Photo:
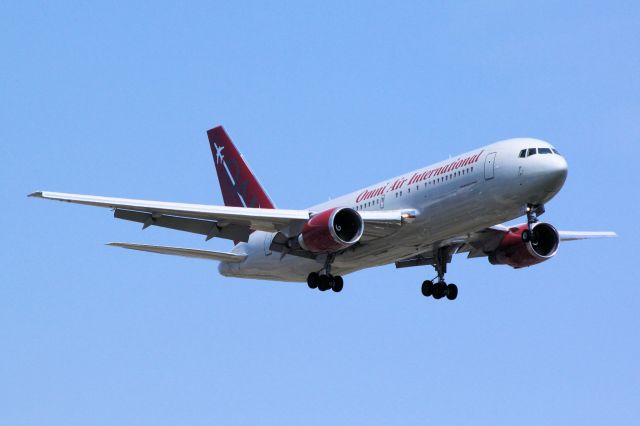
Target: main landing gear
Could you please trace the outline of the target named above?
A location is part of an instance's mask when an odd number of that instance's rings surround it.
[[[458,295],[458,287],[454,284],[447,284],[444,277],[446,273],[447,264],[451,261],[452,254],[450,248],[446,247],[437,249],[434,266],[438,274],[435,283],[431,280],[424,281],[421,288],[422,294],[426,297],[432,297],[435,299],[440,299],[445,297],[449,300],[455,300]]]
[[[329,274],[320,274],[316,272],[313,272],[308,275],[307,279],[307,283],[310,289],[318,289],[321,291],[326,291],[331,289],[335,292],[340,292],[343,288],[344,282],[342,277],[338,275],[334,276]]]
[[[343,289],[344,282],[342,277],[338,275],[331,275],[331,266],[336,255],[328,254],[322,274],[315,272],[310,273],[307,278],[307,283],[309,288],[313,289],[317,288],[321,291],[326,291],[330,289],[337,293]]]

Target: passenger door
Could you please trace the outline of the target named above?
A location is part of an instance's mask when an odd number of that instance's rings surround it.
[[[485,180],[489,180],[494,178],[495,161],[496,153],[494,152],[488,154],[485,160]]]

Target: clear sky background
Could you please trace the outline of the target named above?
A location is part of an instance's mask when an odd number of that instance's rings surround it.
[[[638,424],[640,413],[638,233],[638,158],[640,151],[640,9],[636,2],[501,1],[417,2],[306,2],[283,3],[243,2],[165,3],[12,2],[0,8],[0,196],[2,225],[0,275],[0,425],[45,425],[517,424]],[[205,131],[223,123],[279,207],[300,208],[506,137],[529,136],[550,140],[567,158],[571,169],[563,191],[548,206],[544,219],[566,230],[617,230],[618,240],[566,243],[552,261],[522,271],[491,265],[484,259],[455,258],[447,278],[460,286],[460,297],[454,302],[422,298],[419,283],[435,274],[427,267],[397,270],[391,265],[349,275],[343,293],[321,293],[300,285],[221,278],[216,263],[125,251],[102,245],[113,240],[228,250],[231,243],[160,229],[141,231],[139,225],[114,219],[108,210],[25,198],[36,189],[173,201],[222,203]]]

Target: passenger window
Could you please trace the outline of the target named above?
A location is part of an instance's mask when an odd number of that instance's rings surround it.
[[[538,153],[541,154],[552,154],[552,152],[550,148],[538,148]]]
[[[528,150],[524,149],[522,150],[521,150],[518,157],[520,158],[524,158],[526,157],[526,153],[527,151]]]
[[[528,151],[528,156],[531,156],[536,154],[536,148],[529,148]]]

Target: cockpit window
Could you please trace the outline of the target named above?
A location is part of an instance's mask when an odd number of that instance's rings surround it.
[[[537,154],[551,154],[562,155],[554,148],[527,148],[529,149],[524,149],[520,151],[518,156],[519,158],[523,158],[531,156]]]

